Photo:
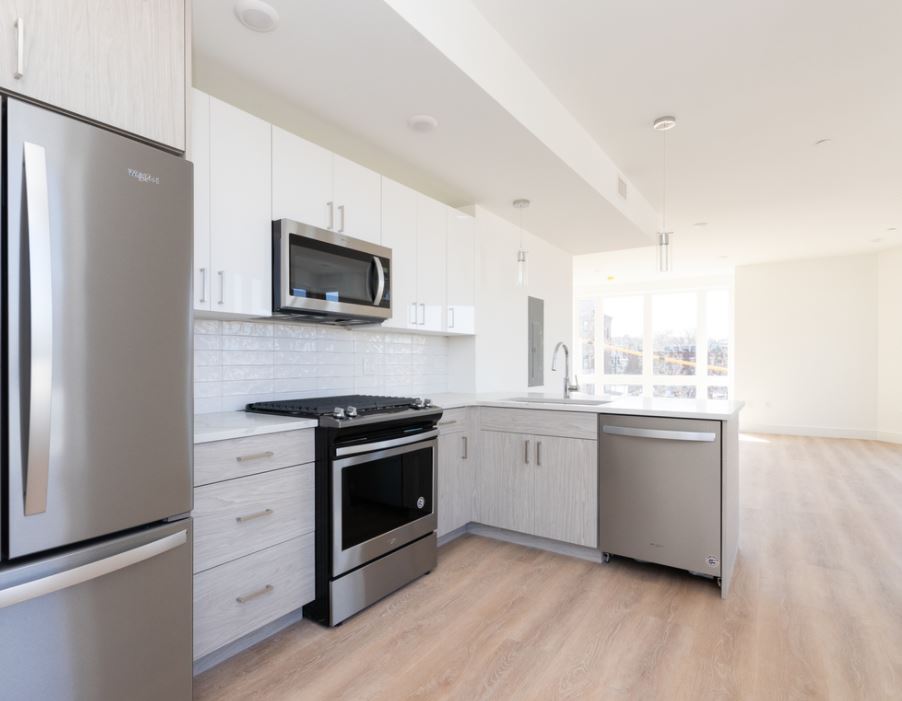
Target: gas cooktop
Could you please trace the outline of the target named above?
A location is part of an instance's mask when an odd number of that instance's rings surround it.
[[[247,405],[246,411],[309,418],[329,418],[341,420],[384,414],[394,414],[399,412],[416,411],[435,408],[430,399],[418,398],[365,395],[344,395],[338,396],[258,402]]]

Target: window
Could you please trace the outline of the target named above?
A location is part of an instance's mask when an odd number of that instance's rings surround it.
[[[599,388],[607,395],[688,398],[729,399],[732,386],[731,327],[732,302],[731,291],[725,287],[581,298],[577,302],[577,346],[582,370],[581,383],[585,389]]]

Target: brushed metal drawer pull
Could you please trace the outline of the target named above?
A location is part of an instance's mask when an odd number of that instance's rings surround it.
[[[273,585],[267,584],[266,586],[259,590],[246,595],[236,597],[236,601],[241,604],[246,603],[262,596],[272,592],[274,589]]]
[[[440,426],[450,425],[458,423],[458,421],[456,420],[446,420],[442,421],[439,421],[438,424]]]
[[[468,438],[465,434],[462,438],[462,459],[468,459]]]
[[[270,515],[274,513],[273,509],[268,508],[261,511],[246,515],[236,517],[236,522],[242,523],[266,516]]]
[[[272,458],[274,455],[274,451],[264,451],[264,452],[252,454],[241,456],[236,457],[237,462],[245,462],[262,459]]]

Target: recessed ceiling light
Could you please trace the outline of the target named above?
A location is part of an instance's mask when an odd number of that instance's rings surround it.
[[[832,142],[832,139],[828,138],[823,138],[819,139],[814,142],[814,146],[819,146]]]
[[[702,228],[708,226],[708,222],[704,221],[694,222],[693,226],[696,227]]]
[[[239,0],[235,3],[234,10],[237,18],[247,28],[257,32],[265,33],[273,31],[279,25],[279,15],[273,7],[262,0]]]
[[[676,126],[676,121],[675,117],[667,115],[669,116],[662,116],[654,120],[653,124],[653,128],[658,131],[666,131],[671,129]]]
[[[412,116],[407,120],[407,124],[410,129],[419,133],[427,133],[438,127],[438,120],[433,116],[426,114],[418,114]]]

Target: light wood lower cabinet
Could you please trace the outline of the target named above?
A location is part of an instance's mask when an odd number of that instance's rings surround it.
[[[194,659],[198,659],[284,615],[299,608],[314,598],[314,534],[310,533],[195,575],[194,580]]]
[[[534,436],[536,455],[534,485],[534,501],[533,508],[535,516],[533,531],[535,535],[594,548],[597,544],[597,441],[544,436]]]
[[[533,467],[526,461],[531,448],[528,435],[523,434],[489,431],[480,431],[479,438],[480,461],[477,476],[477,520],[483,524],[532,534],[534,525],[534,508],[535,474]]]
[[[590,547],[597,545],[597,440],[483,430],[479,434],[480,461],[477,476],[476,520],[483,524]]]
[[[195,445],[194,538],[194,655],[195,661],[313,600],[315,564],[314,549],[314,430],[306,429]]]
[[[437,486],[438,496],[438,520],[437,535],[440,537],[465,525],[473,520],[475,488],[474,456],[471,434],[465,430],[456,430],[452,432],[444,432],[439,435]]]

